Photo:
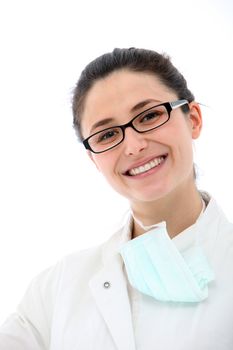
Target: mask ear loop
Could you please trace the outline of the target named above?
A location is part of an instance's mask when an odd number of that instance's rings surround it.
[[[202,216],[205,211],[207,206],[206,203],[202,197],[201,198],[203,207],[202,205],[202,209],[199,215],[199,216],[194,224],[196,227],[196,225],[200,220]],[[197,232],[195,240],[195,245],[196,247],[200,247],[200,236],[198,232]]]
[[[207,206],[207,205],[203,198],[202,199],[203,207],[201,212],[194,225],[193,224],[195,232],[194,244],[192,248],[191,246],[187,251],[181,253],[183,257],[192,270],[193,270],[192,266],[195,267],[196,274],[195,274],[199,281],[200,285],[202,285],[202,286],[207,284],[215,279],[215,275],[214,271],[209,263],[208,259],[204,250],[201,243],[201,233],[198,229],[198,224],[201,219],[204,212]]]

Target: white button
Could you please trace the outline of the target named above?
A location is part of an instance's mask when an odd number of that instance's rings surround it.
[[[110,288],[110,282],[109,283],[108,281],[104,282],[104,286],[103,284],[104,288],[108,289],[106,288]]]

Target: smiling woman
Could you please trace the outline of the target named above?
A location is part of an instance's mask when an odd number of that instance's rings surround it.
[[[137,70],[127,66],[115,68],[108,76],[96,77],[86,96],[79,97],[83,93],[78,88],[74,100],[74,123],[80,136],[89,152],[90,157],[114,189],[128,199],[136,216],[148,224],[165,220],[171,237],[183,230],[188,223],[189,219],[193,220],[202,205],[200,195],[196,187],[193,174],[192,140],[199,136],[202,124],[201,111],[192,94],[187,88],[184,78],[171,65],[170,61],[164,57],[154,54],[154,60],[151,52],[141,51],[141,55],[136,56],[136,52],[131,49],[127,57],[125,52],[114,51],[121,57],[122,61],[127,58],[132,66],[131,61],[145,65],[141,57],[148,60],[148,66],[153,64],[153,72]],[[186,209],[186,222],[179,220],[177,215],[183,216],[183,205]],[[145,122],[145,118],[151,117],[151,111],[156,115],[152,122]],[[171,207],[174,207],[174,202],[177,208],[176,217],[172,215]],[[135,225],[133,235],[137,235],[140,230],[139,226]],[[189,194],[183,201],[177,201],[184,193]],[[158,209],[164,206],[168,209],[161,214]],[[170,87],[174,85],[179,87],[178,92]],[[84,101],[84,105],[79,106],[79,100]],[[169,84],[161,83],[169,78]],[[100,137],[104,135],[104,142]],[[77,112],[82,109],[81,115]],[[154,163],[158,166],[151,167]],[[80,117],[82,122],[78,123]],[[81,75],[80,86],[82,82]],[[144,207],[148,204],[148,208]]]
[[[128,220],[104,245],[65,257],[58,265],[44,272],[34,279],[17,311],[1,328],[0,345],[5,349],[66,350],[79,349],[138,350],[152,349],[155,343],[158,350],[182,349],[199,350],[213,349],[230,350],[233,346],[232,324],[233,304],[232,300],[233,284],[229,276],[233,266],[232,244],[233,240],[233,226],[227,220],[214,199],[208,193],[199,191],[195,183],[192,142],[200,136],[202,128],[202,114],[199,106],[181,74],[172,64],[169,58],[156,52],[142,49],[131,48],[127,49],[117,49],[94,60],[84,69],[74,91],[73,102],[74,127],[79,138],[85,147],[87,154],[112,187],[129,201],[130,213]],[[156,331],[151,333],[151,325]]]

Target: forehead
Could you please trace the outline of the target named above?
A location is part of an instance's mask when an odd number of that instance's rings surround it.
[[[129,111],[140,102],[145,100],[152,99],[159,102],[166,102],[177,97],[175,93],[165,86],[156,75],[144,72],[134,72],[127,70],[120,70],[112,73],[105,78],[97,81],[92,87],[88,93],[85,100],[84,109],[82,115],[82,122],[81,124],[84,137],[88,136],[92,125],[102,119],[111,118],[117,123],[124,123],[129,117]]]

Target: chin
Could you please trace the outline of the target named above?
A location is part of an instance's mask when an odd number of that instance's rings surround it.
[[[113,189],[132,203],[135,202],[154,202],[169,195],[174,189],[175,187],[174,182],[173,184],[169,181],[165,181],[155,184],[155,183],[148,185],[140,186],[140,188],[135,185],[136,186],[130,187],[132,186],[123,188],[122,186],[117,186],[112,184]]]
[[[134,193],[134,195],[129,198],[130,202],[143,202],[147,203],[152,202],[156,202],[156,201],[166,197],[167,196],[171,193],[171,191],[163,189],[164,190],[156,191],[152,191],[145,193],[147,192],[141,193],[143,192],[138,193]]]

